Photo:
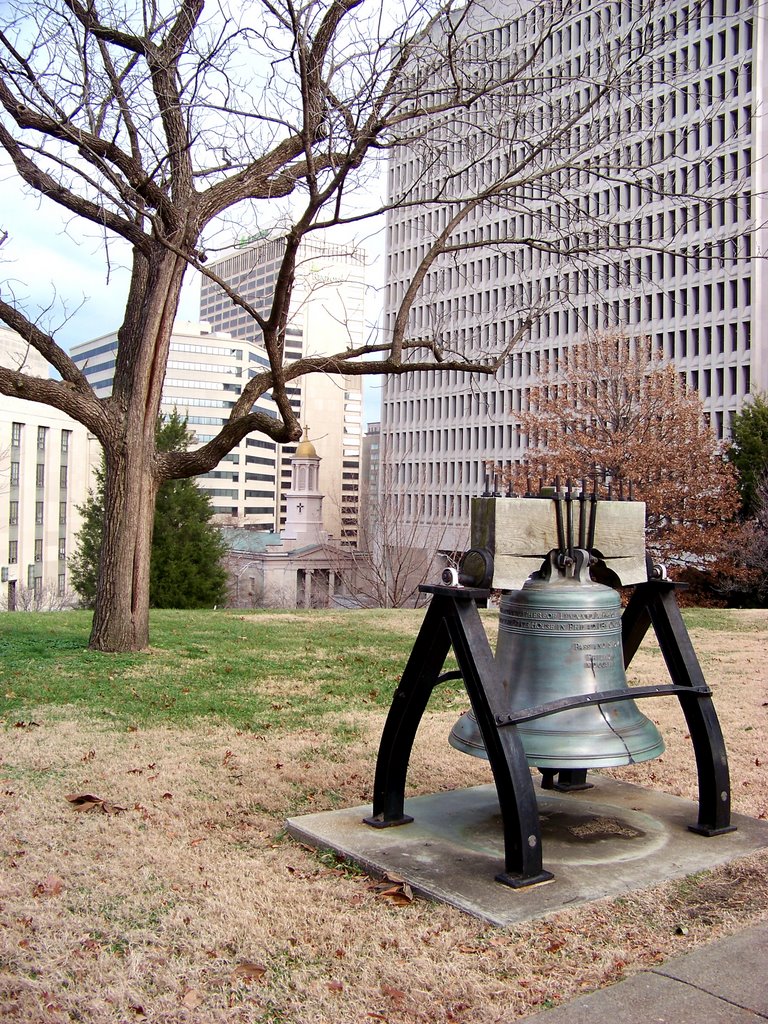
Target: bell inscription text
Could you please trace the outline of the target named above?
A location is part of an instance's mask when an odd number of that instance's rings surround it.
[[[500,613],[500,630],[511,632],[537,633],[570,633],[577,632],[589,635],[600,633],[621,634],[620,610],[606,609],[572,609],[513,607],[506,606]]]

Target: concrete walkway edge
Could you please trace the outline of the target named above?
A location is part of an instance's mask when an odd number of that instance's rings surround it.
[[[764,1024],[768,1019],[768,920],[760,924],[718,940],[605,988],[550,1010],[540,1011],[523,1019],[534,1024],[703,1024]]]

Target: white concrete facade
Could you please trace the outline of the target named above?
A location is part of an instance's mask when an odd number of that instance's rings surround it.
[[[474,356],[503,348],[519,336],[499,373],[490,378],[453,372],[387,378],[382,403],[382,450],[391,461],[394,493],[415,514],[423,507],[426,521],[466,529],[470,499],[484,491],[486,462],[509,463],[518,460],[526,444],[515,419],[542,367],[557,367],[559,354],[595,330],[616,330],[651,337],[655,351],[674,362],[690,387],[699,391],[716,434],[728,437],[730,420],[752,390],[768,389],[768,325],[764,225],[768,222],[766,121],[768,80],[766,11],[758,0],[673,0],[656,4],[648,29],[656,47],[647,77],[642,71],[616,106],[612,123],[591,124],[603,132],[598,145],[580,138],[576,127],[566,142],[581,158],[545,181],[549,191],[525,192],[505,203],[478,209],[450,237],[457,250],[430,271],[409,318],[409,337],[438,336],[444,346]],[[475,57],[493,69],[508,65],[540,31],[539,19],[559,8],[569,10],[531,79],[551,82],[548,95],[526,98],[524,132],[508,139],[507,148],[461,172],[454,191],[470,195],[484,174],[498,173],[498,160],[513,162],[559,112],[567,117],[569,101],[620,36],[629,37],[650,5],[636,0],[574,0],[570,3],[506,4],[473,44]],[[451,205],[437,203],[423,209],[405,205],[388,216],[385,329],[392,329],[400,300],[425,249],[444,226]],[[418,188],[419,161],[405,148],[389,164],[389,188],[393,198]],[[482,122],[482,99],[466,117],[466,139]],[[581,248],[590,250],[586,259],[561,254]],[[445,153],[443,167],[452,170],[453,149]]]
[[[214,333],[208,323],[176,322],[172,338],[161,409],[168,416],[175,409],[186,418],[195,438],[192,448],[204,444],[218,432],[226,421],[244,384],[257,367],[268,364],[263,350],[227,335]],[[223,459],[214,470],[197,478],[198,483],[210,496],[216,522],[227,525],[256,525],[268,530],[274,527],[280,460],[276,445],[266,437],[255,435],[246,438]],[[74,347],[70,356],[84,372],[99,398],[111,394],[117,349],[117,332],[111,333]],[[264,396],[255,405],[259,410],[275,417],[276,408],[271,398]]]
[[[5,397],[0,410],[0,608],[48,608],[62,606],[75,600],[69,578],[68,559],[75,553],[75,537],[83,521],[76,508],[85,501],[101,456],[101,446],[85,427],[62,412],[40,403]],[[47,361],[10,330],[0,329],[0,353],[6,365],[15,365],[29,374],[48,377]]]
[[[362,397],[361,378],[311,373],[300,378],[287,390],[303,425],[308,425],[310,436],[322,460],[319,485],[325,496],[324,529],[350,545],[356,540],[359,502],[359,471],[362,424]],[[346,247],[305,240],[299,254],[291,309],[286,334],[286,360],[296,360],[302,356],[325,355],[359,345],[364,339],[364,290],[365,260],[361,253]],[[284,249],[283,238],[266,241],[245,239],[232,253],[210,263],[210,268],[261,313],[268,313]],[[218,331],[224,331],[243,342],[258,348],[258,329],[252,319],[213,282],[204,278],[201,289],[200,315]],[[283,446],[279,452],[280,463],[277,531],[285,524],[285,493],[291,482],[291,460],[296,446]]]

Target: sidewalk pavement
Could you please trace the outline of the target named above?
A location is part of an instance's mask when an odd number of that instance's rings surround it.
[[[641,972],[623,981],[550,1010],[541,1011],[525,1018],[526,1024],[666,1024],[764,1024],[768,1019],[768,921],[749,929],[711,943],[683,956],[673,958],[650,970]]]

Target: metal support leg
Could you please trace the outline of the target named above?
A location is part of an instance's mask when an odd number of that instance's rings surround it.
[[[499,798],[504,830],[505,866],[496,879],[515,888],[550,880],[553,876],[542,869],[542,850],[540,825],[533,783],[516,725],[499,726],[502,687],[497,678],[492,653],[476,607],[475,597],[488,595],[468,588],[425,587],[433,596],[390,708],[380,743],[374,786],[373,814],[364,822],[378,828],[407,823],[413,819],[404,814],[404,792],[408,761],[417,729],[432,690],[437,683],[449,649],[453,647],[487,750]]]
[[[447,622],[454,649],[483,739],[494,777],[503,819],[505,851],[505,870],[496,876],[496,880],[515,889],[551,880],[554,876],[543,869],[540,821],[533,782],[517,726],[513,724],[500,727],[500,720],[505,709],[504,690],[497,674],[494,658],[474,602],[461,602],[453,600]]]
[[[652,581],[637,587],[629,602],[622,619],[625,665],[629,664],[649,626],[653,626],[673,684],[690,688],[691,694],[683,692],[678,695],[690,734],[697,765],[699,796],[698,823],[688,826],[691,830],[707,836],[714,836],[736,830],[730,822],[730,783],[727,755],[720,725],[711,696],[692,692],[696,689],[706,689],[706,683],[674,594],[675,585],[668,582]]]
[[[439,602],[433,601],[429,606],[398,686],[395,692],[381,738],[374,781],[373,814],[364,821],[373,827],[382,828],[403,824],[414,820],[403,813],[406,775],[412,747],[419,724],[450,648],[450,640]]]

